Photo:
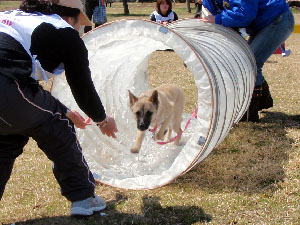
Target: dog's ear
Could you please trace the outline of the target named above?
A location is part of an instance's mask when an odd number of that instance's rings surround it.
[[[131,106],[136,102],[138,101],[138,98],[131,93],[129,89],[128,91],[130,100],[130,106]]]
[[[150,98],[149,97],[149,101],[151,101],[156,108],[157,110],[158,108],[159,103],[158,96],[158,91],[156,90],[154,90]]]

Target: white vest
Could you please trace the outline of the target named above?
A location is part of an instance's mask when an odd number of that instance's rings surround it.
[[[158,23],[165,22],[163,21],[173,22],[174,20],[174,12],[172,11],[169,13],[167,17],[164,17],[155,11],[153,11],[154,16],[155,14],[156,22]]]
[[[43,69],[40,63],[36,58],[36,56],[31,55],[30,49],[31,45],[31,37],[34,30],[39,25],[44,22],[51,24],[58,29],[59,28],[64,28],[69,27],[73,28],[69,24],[56,14],[52,15],[44,15],[40,13],[36,14],[28,13],[18,10],[13,10],[11,11],[0,12],[0,31],[9,35],[19,42],[24,48],[31,57],[32,59],[32,72],[31,77],[37,80],[44,80],[48,81],[48,78],[61,74],[64,70],[63,65],[59,65],[52,74],[48,72]]]

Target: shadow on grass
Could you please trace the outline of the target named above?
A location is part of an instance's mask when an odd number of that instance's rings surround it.
[[[108,206],[106,210],[102,211],[107,215],[102,217],[99,212],[94,214],[93,216],[85,217],[72,217],[68,216],[50,217],[37,219],[16,223],[16,225],[37,225],[52,224],[75,225],[80,224],[97,225],[104,224],[102,225],[119,224],[141,224],[162,225],[160,224],[168,225],[179,224],[190,225],[199,222],[207,222],[211,221],[211,216],[205,213],[204,210],[196,206],[182,206],[162,207],[158,197],[143,196],[142,214],[122,213],[116,210],[117,206],[122,204],[128,199],[119,193],[115,200],[108,202]]]
[[[242,122],[236,125],[222,143],[203,161],[190,171],[176,180],[170,185],[178,185],[184,188],[197,188],[205,190],[209,193],[222,192],[240,192],[248,194],[261,192],[273,195],[275,191],[281,188],[280,183],[285,177],[285,172],[284,168],[289,159],[289,155],[293,150],[292,144],[295,141],[287,136],[286,128],[296,129],[300,127],[300,115],[293,116],[277,112],[263,112],[261,121],[260,123]]]
[[[262,122],[269,123],[275,123],[278,125],[282,125],[282,127],[293,128],[299,128],[300,126],[300,113],[299,111],[299,115],[288,115],[284,113],[280,112],[276,112],[262,111],[263,118],[261,120]]]

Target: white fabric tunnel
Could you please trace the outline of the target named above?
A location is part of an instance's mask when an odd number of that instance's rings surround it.
[[[83,38],[89,52],[90,67],[94,84],[108,115],[115,117],[118,128],[117,139],[110,138],[101,134],[98,127],[94,124],[83,130],[77,129],[77,135],[83,149],[83,153],[96,179],[103,183],[116,187],[128,189],[153,189],[168,184],[200,162],[217,146],[222,142],[234,124],[238,122],[249,106],[256,76],[256,66],[254,57],[246,41],[239,35],[230,29],[218,25],[204,23],[196,19],[187,19],[173,23],[167,27],[146,20],[124,20],[113,22],[97,28],[87,34]],[[173,144],[159,145],[152,139],[151,133],[147,132],[139,154],[129,152],[136,140],[136,122],[129,107],[128,89],[136,95],[151,88],[147,77],[148,59],[155,50],[173,49],[185,63],[193,75],[198,92],[198,109],[196,118],[191,119],[190,124],[181,139],[182,144],[178,147]],[[72,96],[64,75],[54,78],[51,93],[67,106],[82,113]],[[184,114],[183,128],[192,115]]]

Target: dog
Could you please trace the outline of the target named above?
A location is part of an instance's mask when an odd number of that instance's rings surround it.
[[[164,139],[165,141],[169,140],[173,129],[173,131],[178,134],[181,134],[182,130],[181,131],[182,114],[184,109],[185,103],[185,98],[183,90],[175,84],[164,84],[152,90],[149,90],[143,93],[138,97],[134,96],[129,89],[130,108],[135,117],[137,124],[137,137],[135,146],[131,148],[131,153],[138,153],[140,149],[145,135],[145,131],[150,127],[161,126],[160,130],[156,133],[156,139],[161,140],[163,139],[167,127],[168,129]],[[174,144],[179,145],[180,135],[174,142]]]

